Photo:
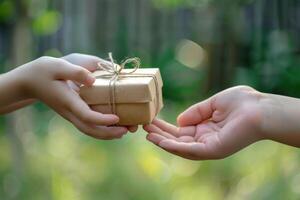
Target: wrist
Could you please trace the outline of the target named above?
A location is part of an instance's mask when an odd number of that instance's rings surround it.
[[[0,94],[4,94],[2,95],[0,95],[0,107],[3,108],[7,107],[8,106],[17,102],[25,100],[26,98],[22,89],[22,83],[19,78],[20,77],[17,77],[14,71],[14,70],[11,71],[0,75]]]
[[[6,73],[5,75],[10,88],[16,95],[16,99],[20,100],[24,100],[34,98],[32,97],[34,96],[30,95],[29,88],[29,82],[26,78],[25,73],[20,67]]]
[[[300,133],[300,100],[295,98],[271,94],[264,94],[265,98],[261,100],[261,106],[263,110],[263,115],[261,125],[262,134],[266,140],[268,139],[294,146],[300,146],[300,139],[299,141]]]
[[[277,123],[279,120],[280,112],[281,108],[280,103],[270,94],[266,93],[262,93],[262,97],[259,101],[259,105],[261,112],[260,125],[259,123],[260,131],[260,135],[261,135],[263,139],[271,139],[272,137],[272,131],[275,127],[274,128],[274,123]]]

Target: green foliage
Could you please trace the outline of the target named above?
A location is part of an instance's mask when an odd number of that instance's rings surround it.
[[[154,4],[156,7],[165,8],[176,8],[184,6],[189,6],[187,7],[198,5],[205,5],[212,1],[213,0],[152,0]]]
[[[13,42],[15,35],[22,35],[22,25],[31,23],[30,31],[34,34],[29,38],[21,38],[26,42],[30,42],[33,48],[28,50],[36,57],[43,55],[59,57],[65,53],[78,52],[88,53],[106,57],[108,52],[112,50],[118,62],[127,57],[136,56],[140,57],[144,67],[160,67],[164,82],[164,108],[159,117],[174,123],[178,114],[192,104],[201,100],[215,92],[231,85],[246,84],[265,92],[271,92],[300,97],[300,76],[299,43],[297,27],[293,29],[293,21],[297,21],[291,13],[299,11],[292,1],[216,0],[154,0],[150,1],[112,0],[95,1],[27,0],[23,1],[9,0],[0,0],[0,71],[4,72],[13,60],[12,49],[19,46]],[[17,132],[14,138],[8,131],[13,125],[8,123],[9,116],[0,116],[0,199],[49,200],[71,199],[86,200],[90,199],[121,200],[161,200],[165,199],[180,200],[209,199],[207,200],[234,199],[299,199],[300,191],[300,157],[297,149],[265,141],[254,145],[224,160],[199,162],[184,160],[160,150],[145,140],[145,133],[141,130],[134,134],[129,134],[119,141],[99,141],[83,135],[66,121],[49,110],[44,104],[38,103],[31,107],[28,112],[21,112],[14,115],[18,117],[14,128]],[[179,48],[183,41],[193,44],[188,48],[182,48],[183,55],[179,55]],[[194,55],[202,58],[195,62],[184,62],[187,58],[192,59]]]
[[[5,0],[5,1],[0,2],[0,23],[3,22],[7,21],[13,17],[14,13],[14,8],[13,8],[14,6],[13,2],[9,0]]]
[[[13,9],[14,5],[13,3],[14,2],[7,0],[0,2],[0,22],[4,22],[8,21],[12,19],[14,15],[14,7]]]
[[[50,11],[46,11],[36,18],[33,22],[33,30],[35,33],[35,34],[44,36],[46,35],[50,35],[56,32],[60,27],[62,22],[61,21],[61,16],[59,12],[52,10]]]

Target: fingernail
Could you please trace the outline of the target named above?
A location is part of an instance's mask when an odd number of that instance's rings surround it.
[[[148,134],[146,137],[147,140],[150,141],[151,141],[151,134]]]
[[[157,141],[156,140],[155,134],[151,133],[149,134],[148,135],[147,139],[153,143],[155,143],[155,145]]]
[[[110,115],[113,122],[114,121],[115,123],[119,122],[119,117],[115,115]]]
[[[165,141],[161,141],[158,145],[163,148],[167,148],[168,146],[168,145]]]
[[[178,125],[181,118],[182,114],[183,113],[179,114],[176,120],[177,122]]]
[[[96,80],[95,77],[94,77],[91,75],[89,75],[86,80],[86,82],[88,85],[92,85],[95,81]]]
[[[153,139],[153,135],[151,133],[147,135],[146,139],[151,142],[154,143]]]

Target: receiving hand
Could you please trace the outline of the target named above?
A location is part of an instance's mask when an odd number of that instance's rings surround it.
[[[147,139],[165,150],[169,152],[185,158],[196,160],[219,159],[224,158],[263,138],[261,122],[263,118],[262,112],[263,108],[262,103],[265,95],[249,87],[244,86],[240,86],[225,90],[204,101],[192,106],[182,113],[177,119],[179,127],[173,125],[161,120],[155,119],[152,124],[143,127],[148,132]]]

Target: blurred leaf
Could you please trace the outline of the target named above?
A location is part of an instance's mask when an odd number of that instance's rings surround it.
[[[33,23],[33,29],[36,34],[41,36],[50,35],[56,32],[60,27],[62,22],[62,18],[59,12],[55,11],[47,11],[45,12],[34,20]]]
[[[1,2],[0,3],[0,22],[4,22],[8,20],[13,17],[14,11],[14,3],[12,1],[6,0]]]
[[[152,0],[155,6],[159,8],[175,8],[187,6],[205,5],[212,1],[213,0]]]

